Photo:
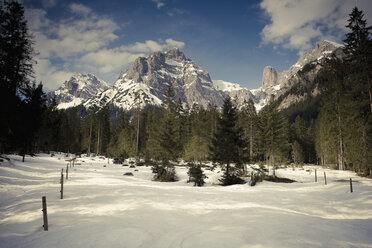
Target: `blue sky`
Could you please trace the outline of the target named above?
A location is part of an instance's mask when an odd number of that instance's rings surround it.
[[[210,0],[138,0],[94,1],[23,0],[29,27],[34,36],[36,50],[39,52],[35,69],[37,81],[41,80],[47,90],[54,90],[72,75],[79,72],[92,73],[109,83],[113,83],[121,71],[126,70],[138,56],[146,56],[155,51],[164,51],[173,47],[177,47],[204,69],[208,71],[212,79],[221,79],[226,81],[235,82],[251,89],[261,87],[262,73],[265,66],[270,65],[280,71],[286,70],[297,61],[300,53],[314,47],[316,43],[324,39],[341,42],[346,31],[345,27],[350,11],[356,4],[356,0],[266,0],[244,1],[232,0],[228,1]],[[368,24],[371,25],[372,5],[371,0],[357,0],[357,6],[364,11]]]

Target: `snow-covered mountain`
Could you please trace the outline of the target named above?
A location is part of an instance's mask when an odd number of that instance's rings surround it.
[[[59,109],[64,109],[80,105],[84,103],[88,100],[95,96],[99,93],[109,88],[109,85],[104,81],[91,74],[82,74],[80,73],[73,76],[67,81],[64,82],[63,85],[56,90],[49,93],[48,96],[50,98],[55,98]]]
[[[333,56],[340,58],[344,56],[342,49],[343,45],[330,41],[325,40],[315,45],[315,48],[303,53],[297,62],[286,71],[280,72],[276,71],[274,67],[268,66],[263,69],[262,87],[251,91],[256,99],[256,109],[260,109],[264,106],[271,100],[276,99],[287,91],[293,86],[299,84],[305,84],[314,80],[314,79],[326,60]],[[279,108],[285,108],[292,104],[301,100],[300,96],[289,96],[282,100]],[[320,92],[315,89],[313,94],[317,94]]]
[[[176,98],[190,106],[197,104],[205,107],[209,104],[221,106],[226,95],[237,100],[238,105],[249,99],[253,100],[258,111],[270,101],[274,100],[289,90],[292,86],[309,82],[313,80],[326,59],[334,55],[338,57],[343,57],[342,45],[326,40],[316,45],[314,49],[303,53],[297,62],[286,71],[279,72],[269,65],[263,69],[262,87],[251,90],[238,84],[220,80],[211,80],[209,73],[200,67],[193,61],[189,59],[179,50],[175,48],[165,52],[156,52],[146,57],[139,57],[128,70],[121,72],[115,83],[110,88],[105,82],[90,74],[85,75],[79,74],[67,81],[57,90],[49,94],[55,96],[60,108],[67,108],[79,105],[98,108],[109,105],[128,110],[140,104],[141,108],[147,104],[161,106],[168,83],[172,82]],[[281,103],[280,108],[285,108],[292,104],[301,100],[300,96],[286,96]],[[314,95],[319,92],[314,89]]]
[[[247,88],[244,87],[237,83],[234,83],[221,80],[213,80],[213,84],[214,88],[218,90],[223,92],[224,94],[229,96],[233,99],[235,99],[239,107],[243,105],[244,101],[249,101],[247,100],[252,99],[255,103],[255,104],[259,103],[259,102],[255,96],[256,95],[252,94],[252,91]]]
[[[119,77],[112,87],[84,103],[85,108],[92,106],[100,108],[108,104],[128,110],[139,103],[142,107],[147,104],[156,105],[160,106],[167,88],[168,83],[172,82],[175,94],[175,98],[191,106],[195,104],[206,107],[209,103],[215,105],[220,106],[225,96],[222,91],[215,88],[208,72],[204,70],[191,60],[186,58],[185,55],[176,48],[163,52],[156,52],[147,57],[141,57],[137,58],[131,67],[127,70],[121,73]]]

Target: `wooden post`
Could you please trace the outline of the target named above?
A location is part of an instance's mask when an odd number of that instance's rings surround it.
[[[326,172],[324,172],[324,176],[325,184],[326,186],[327,184]]]
[[[350,190],[351,194],[353,191],[352,182],[352,178],[350,178]]]
[[[66,168],[66,180],[68,180],[68,165]]]
[[[72,161],[70,159],[70,169],[72,166]]]
[[[73,161],[73,168],[75,163],[75,158]]]
[[[61,176],[61,181],[60,179],[61,186],[60,195],[60,199],[63,199],[63,181],[64,177],[63,176],[63,169],[62,167]]]
[[[44,195],[42,198],[42,203],[43,219],[43,223],[44,231],[48,231],[48,225],[47,210],[46,198]]]
[[[317,170],[315,168],[315,182],[317,182]]]

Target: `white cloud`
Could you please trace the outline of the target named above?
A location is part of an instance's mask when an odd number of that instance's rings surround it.
[[[47,18],[47,11],[39,9],[26,9],[26,16],[30,29],[34,36],[35,45],[35,49],[39,54],[36,59],[38,63],[35,67],[36,81],[41,80],[47,90],[53,90],[60,86],[62,82],[68,80],[70,76],[78,72],[95,74],[108,82],[113,82],[121,71],[126,68],[139,56],[143,56],[156,51],[162,51],[174,47],[183,48],[185,44],[181,41],[177,41],[170,38],[156,41],[152,40],[114,47],[111,46],[112,42],[119,38],[115,33],[121,28],[113,20],[105,16],[100,16],[86,6],[79,4],[71,4],[69,9],[72,14],[79,14],[59,21],[53,21]]]
[[[348,15],[354,6],[354,1],[344,0],[299,0],[295,1],[291,0],[263,0],[260,5],[270,19],[270,23],[265,26],[261,33],[262,40],[263,44],[271,43],[275,45],[279,45],[286,48],[302,51],[314,47],[313,43],[326,38],[337,41],[341,41],[344,37],[346,30],[345,26],[349,17]],[[366,17],[371,14],[372,10],[371,5],[367,3],[370,0],[359,0],[357,6],[366,13]]]
[[[136,53],[136,52],[149,53],[158,51],[162,51],[173,47],[182,48],[184,47],[185,43],[180,41],[176,41],[170,38],[165,40],[165,42],[161,41],[157,42],[152,40],[148,40],[143,43],[141,42],[136,42],[135,44],[126,46],[122,46],[119,48],[123,51],[133,52]]]
[[[73,3],[69,5],[70,10],[74,13],[76,14],[80,14],[87,15],[93,11],[88,7],[82,4]]]
[[[161,0],[153,0],[151,1],[157,4],[157,8],[159,9],[164,6],[165,6],[165,3]]]
[[[71,77],[74,73],[70,71],[66,71],[62,69],[52,65],[50,61],[47,59],[43,59],[39,58],[37,62],[38,62],[34,67],[35,71],[37,75],[37,79],[40,79],[43,83],[45,89],[48,90],[53,90],[57,88],[65,81]]]
[[[171,40],[170,38],[166,40],[166,45],[167,43],[168,47],[173,48],[171,47],[183,48],[185,45],[185,43],[180,41],[176,41],[172,39]]]

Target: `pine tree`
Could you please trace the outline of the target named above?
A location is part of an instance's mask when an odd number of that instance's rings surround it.
[[[299,165],[304,163],[303,153],[303,149],[301,145],[296,141],[294,141],[292,145],[292,158],[295,165]]]
[[[22,123],[22,127],[19,127],[19,131],[17,133],[19,147],[21,156],[22,154],[24,162],[24,156],[28,153],[32,154],[36,151],[35,147],[36,135],[38,132],[41,125],[43,113],[46,111],[46,96],[44,92],[41,82],[37,87],[34,82],[33,85],[23,90],[23,94],[25,98],[22,103],[22,116],[26,121]]]
[[[22,102],[24,99],[21,90],[30,87],[30,82],[33,75],[33,61],[32,57],[34,54],[33,43],[27,27],[27,22],[24,15],[24,8],[19,2],[11,1],[4,1],[0,6],[0,96],[0,115],[2,119],[0,123],[0,150],[5,151],[15,150],[19,144],[16,135],[22,131],[24,120],[20,114],[24,105]]]
[[[60,123],[59,112],[57,108],[56,100],[53,98],[46,101],[45,111],[43,111],[41,119],[41,127],[36,135],[37,139],[37,150],[40,151],[50,152],[51,151],[57,151],[58,137],[59,139]]]
[[[195,108],[192,113],[191,130],[192,128],[191,134],[192,136],[188,143],[185,145],[184,154],[184,158],[186,161],[190,161],[194,162],[198,161],[200,163],[203,161],[207,160],[209,153],[209,147],[211,143],[210,128],[210,119],[208,118],[207,111],[201,106],[198,111]]]
[[[252,99],[247,100],[249,101],[244,101],[243,106],[240,112],[239,113],[239,125],[243,130],[243,137],[246,141],[246,142],[249,146],[249,159],[251,163],[255,160],[255,156],[257,159],[257,153],[258,153],[257,149],[258,143],[258,117],[254,103]]]
[[[225,165],[225,171],[224,175],[221,180],[222,185],[230,185],[245,182],[238,177],[231,167],[231,163],[241,164],[245,162],[242,156],[242,150],[245,146],[245,143],[242,138],[242,130],[237,125],[237,110],[233,105],[231,100],[228,96],[224,101],[222,109],[222,113],[220,117],[217,122],[217,128],[213,138],[212,139],[212,144],[210,147],[210,156],[213,161]]]
[[[194,182],[194,186],[198,186],[200,187],[204,185],[204,180],[206,177],[202,170],[201,165],[199,165],[191,164],[188,171],[189,179],[190,182]]]
[[[109,108],[110,107],[106,106],[101,109],[101,110],[97,112],[96,119],[97,130],[96,151],[97,154],[106,154],[106,151],[108,146],[110,142],[110,125]]]
[[[372,150],[372,135],[370,131],[372,128],[371,124],[372,114],[372,53],[371,26],[367,26],[367,23],[364,17],[363,11],[355,7],[351,12],[347,27],[350,31],[346,36],[344,50],[346,57],[344,64],[347,75],[344,79],[344,83],[345,87],[343,97],[345,103],[344,108],[344,134],[345,160],[348,161],[348,166],[363,175],[371,174],[372,166],[372,156],[370,151]]]
[[[264,107],[260,113],[260,122],[261,128],[260,141],[264,154],[266,161],[273,166],[277,166],[278,162],[284,163],[288,160],[289,150],[288,122],[280,112],[276,109],[276,105],[274,103],[270,103]]]
[[[179,154],[179,145],[177,142],[178,132],[177,134],[176,117],[176,104],[174,98],[174,93],[172,83],[169,83],[167,89],[163,103],[163,107],[165,108],[165,113],[164,117],[162,121],[162,125],[159,134],[159,140],[161,165],[153,165],[153,171],[155,174],[155,180],[164,181],[176,181],[177,179],[175,168],[171,161],[177,161]]]

